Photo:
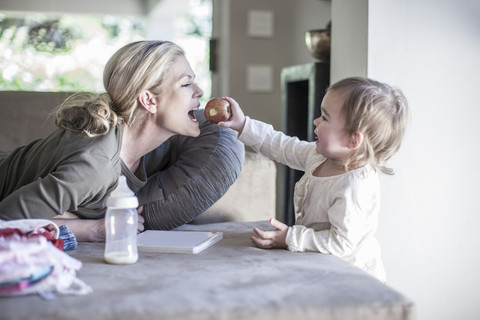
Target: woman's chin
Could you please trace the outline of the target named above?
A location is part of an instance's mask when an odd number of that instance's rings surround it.
[[[189,129],[187,133],[184,134],[187,136],[196,137],[200,135],[200,131],[201,132],[197,122],[197,124],[196,127],[192,128]]]

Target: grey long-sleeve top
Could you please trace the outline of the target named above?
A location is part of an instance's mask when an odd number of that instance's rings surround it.
[[[0,152],[0,218],[5,220],[25,218],[50,218],[67,210],[76,214],[81,218],[102,218],[106,210],[105,201],[109,194],[115,187],[120,174],[126,175],[129,187],[137,194],[140,204],[144,207],[145,227],[151,229],[170,229],[191,221],[206,210],[222,196],[236,179],[242,167],[244,155],[244,147],[233,130],[221,128],[205,120],[202,109],[196,113],[200,123],[201,134],[197,137],[174,136],[151,152],[143,158],[135,174],[128,169],[120,158],[120,149],[123,130],[121,126],[111,130],[107,135],[95,138],[89,138],[83,134],[61,129],[54,132],[47,138],[35,141],[10,153]]]
[[[91,138],[83,134],[59,128],[46,138],[34,141],[9,153],[0,153],[0,219],[41,218],[49,218],[67,211],[72,212],[83,218],[96,218],[102,215],[105,210],[104,202],[107,196],[113,189],[122,170],[122,163],[120,155],[123,127],[117,126],[104,136]]]

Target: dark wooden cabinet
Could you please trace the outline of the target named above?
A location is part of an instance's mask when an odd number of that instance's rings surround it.
[[[284,124],[284,132],[290,136],[297,136],[300,140],[314,141],[314,129],[313,120],[321,115],[321,103],[330,82],[330,63],[320,62],[305,64],[283,68],[281,73],[282,93]],[[294,188],[295,184],[304,173],[284,166],[282,189],[282,207],[284,222],[289,225],[293,225],[295,221],[293,201]]]

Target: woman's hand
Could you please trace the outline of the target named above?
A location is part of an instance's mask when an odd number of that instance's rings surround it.
[[[279,221],[274,218],[270,218],[270,224],[277,230],[269,231],[263,231],[257,228],[254,228],[254,231],[260,238],[251,235],[251,240],[257,247],[266,249],[273,248],[287,248],[286,242],[286,238],[288,230],[288,226],[285,224]]]
[[[144,224],[145,220],[143,216],[141,215],[143,211],[143,206],[141,206],[137,208],[138,218],[138,225],[137,232],[139,233],[144,231]]]
[[[231,119],[227,121],[223,121],[218,123],[218,126],[226,128],[230,128],[240,133],[242,132],[245,124],[246,119],[244,114],[238,103],[232,98],[228,97],[223,97],[223,99],[227,100],[230,104],[232,115]]]

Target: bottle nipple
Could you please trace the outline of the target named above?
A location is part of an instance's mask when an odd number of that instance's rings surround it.
[[[117,187],[112,191],[106,202],[107,207],[126,208],[134,208],[138,207],[138,200],[134,193],[128,186],[125,175],[121,175],[119,178]]]

